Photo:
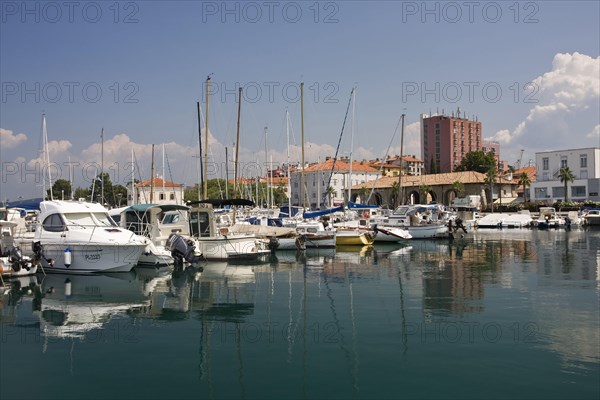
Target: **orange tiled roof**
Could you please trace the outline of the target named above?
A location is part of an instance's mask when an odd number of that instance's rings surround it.
[[[185,185],[167,181],[165,181],[161,178],[156,177],[158,178],[155,178],[140,182],[135,185],[137,187],[152,187],[150,186],[159,187],[167,187],[171,188],[176,187],[182,187]]]
[[[537,170],[535,166],[527,166],[529,167],[524,167],[517,170],[513,173],[513,180],[518,182],[519,178],[519,175],[524,172],[529,176],[529,179],[533,182],[535,182],[537,178]]]
[[[418,175],[420,176],[406,175],[402,175],[402,187],[417,187],[423,185],[433,186],[444,185],[451,185],[458,180],[464,184],[483,183],[486,175],[475,171],[465,171],[461,172],[456,172],[436,174]],[[399,177],[383,177],[373,181],[356,185],[350,189],[357,190],[364,186],[371,188],[382,189],[390,188],[395,183],[399,181]],[[497,180],[498,183],[506,184],[513,183],[513,181],[507,180],[502,178]]]
[[[334,159],[329,159],[324,162],[320,163],[314,164],[305,169],[304,172],[331,171],[333,165]],[[370,166],[366,163],[362,163],[357,161],[353,161],[352,166],[352,172],[379,172],[378,170]],[[335,172],[347,172],[350,168],[350,164],[344,161],[338,160],[335,163]]]

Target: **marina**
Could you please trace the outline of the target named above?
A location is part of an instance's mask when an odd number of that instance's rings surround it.
[[[600,392],[599,301],[600,230],[590,227],[573,229],[532,229],[476,230],[458,239],[414,240],[361,247],[277,251],[265,259],[240,263],[204,262],[196,266],[145,268],[136,267],[131,272],[106,274],[39,274],[5,281],[1,298],[0,336],[2,345],[0,397],[20,398],[23,387],[14,384],[32,364],[45,372],[45,379],[35,379],[27,383],[27,398],[90,398],[327,398],[482,398],[597,398]]]

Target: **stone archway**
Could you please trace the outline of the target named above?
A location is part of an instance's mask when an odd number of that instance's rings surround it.
[[[454,199],[458,198],[458,194],[454,189],[450,189],[446,191],[443,196],[444,202],[445,205],[451,206]]]
[[[411,204],[420,204],[421,196],[419,192],[414,190],[408,193],[408,203]]]

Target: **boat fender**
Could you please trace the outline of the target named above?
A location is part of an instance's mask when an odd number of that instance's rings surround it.
[[[72,260],[72,253],[70,249],[68,248],[66,248],[64,252],[64,264],[67,268],[70,267]]]
[[[64,294],[65,292],[65,297],[69,298],[72,294],[72,284],[71,280],[67,278],[65,281],[65,289]]]

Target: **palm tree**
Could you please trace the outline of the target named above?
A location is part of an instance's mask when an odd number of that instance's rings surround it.
[[[394,209],[395,209],[399,202],[399,197],[398,193],[399,189],[399,183],[398,181],[394,181],[391,186],[390,198],[390,202],[392,203]]]
[[[427,195],[429,194],[430,190],[430,186],[426,184],[422,184],[421,186],[420,184],[419,190],[423,197],[424,202],[422,203],[426,204],[427,202]]]
[[[329,186],[326,191],[327,196],[329,201],[329,207],[331,208],[333,205],[332,201],[332,197],[335,192],[335,189],[331,186]]]
[[[362,204],[366,204],[367,196],[369,191],[367,187],[363,186],[359,189],[358,194],[359,196]]]
[[[485,176],[484,181],[485,184],[489,185],[490,189],[490,202],[491,210],[493,213],[493,186],[496,182],[497,176],[497,170],[494,165],[488,169],[488,170]]]
[[[575,178],[575,177],[572,172],[568,166],[565,166],[560,168],[558,176],[560,180],[561,183],[564,183],[564,201],[568,203],[568,182],[573,182]]]
[[[464,192],[465,191],[463,183],[457,180],[458,181],[453,182],[452,187],[452,188],[456,193],[457,197],[460,197]]]
[[[523,192],[524,202],[526,202],[526,193],[527,187],[529,187],[531,183],[531,180],[529,176],[526,172],[522,172],[518,177],[518,181],[519,185],[523,186]]]

